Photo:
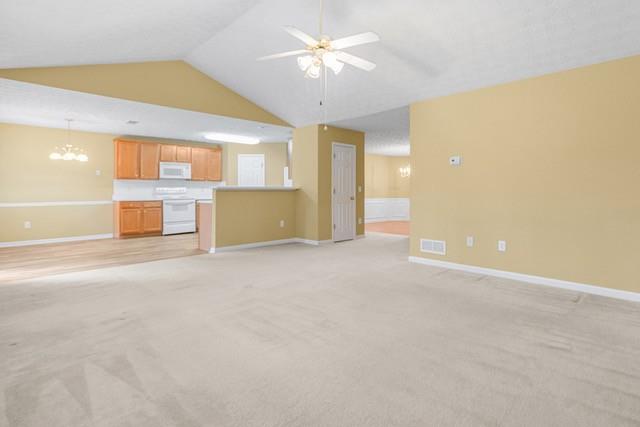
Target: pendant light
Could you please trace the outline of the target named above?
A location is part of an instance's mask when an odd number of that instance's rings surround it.
[[[67,124],[67,141],[65,145],[61,148],[56,146],[51,154],[50,152],[49,159],[54,160],[63,160],[67,161],[74,160],[81,162],[87,162],[89,159],[82,149],[73,146],[70,142],[70,130],[71,122],[74,120],[70,118],[66,118]]]

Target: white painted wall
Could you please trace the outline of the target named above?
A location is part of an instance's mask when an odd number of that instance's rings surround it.
[[[365,201],[365,223],[381,222],[386,221],[392,221],[409,220],[409,198],[367,198]]]

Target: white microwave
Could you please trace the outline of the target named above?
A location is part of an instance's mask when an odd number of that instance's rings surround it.
[[[187,180],[191,179],[191,163],[173,162],[160,162],[159,179],[170,179]]]

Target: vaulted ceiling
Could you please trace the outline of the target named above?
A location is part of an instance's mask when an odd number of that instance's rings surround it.
[[[640,0],[393,0],[325,0],[325,33],[336,38],[364,31],[376,31],[382,42],[348,49],[352,53],[376,62],[379,67],[368,73],[347,66],[339,76],[329,78],[328,122],[336,122],[405,106],[414,101],[623,57],[640,53]],[[325,121],[319,105],[320,81],[304,79],[293,58],[256,63],[256,57],[302,47],[301,43],[283,32],[282,25],[292,25],[317,36],[319,0],[114,0],[99,2],[80,0],[26,0],[0,2],[0,68],[131,62],[172,59],[182,59],[257,104],[296,126]]]

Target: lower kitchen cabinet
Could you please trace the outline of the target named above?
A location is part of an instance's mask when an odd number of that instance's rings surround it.
[[[114,237],[119,238],[149,236],[162,234],[162,202],[158,201],[134,202],[116,202],[114,206]]]

